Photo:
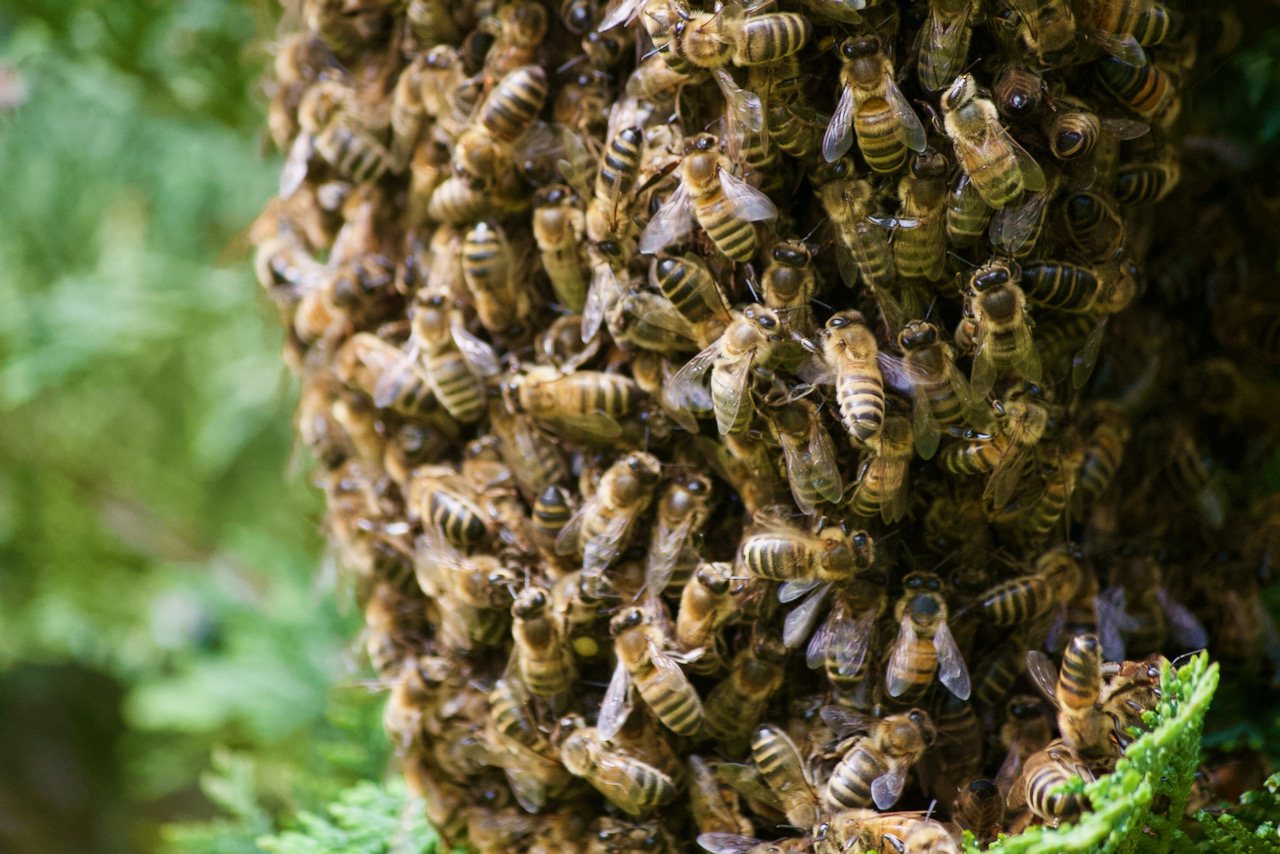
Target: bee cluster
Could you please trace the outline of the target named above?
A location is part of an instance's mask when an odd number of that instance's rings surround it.
[[[803,0],[696,7],[683,0],[570,0],[548,7],[532,0],[303,0],[296,31],[280,38],[268,125],[287,158],[279,192],[256,224],[257,270],[288,331],[285,358],[304,383],[295,426],[317,461],[330,539],[361,586],[369,658],[389,692],[384,724],[445,843],[483,851],[713,851],[955,851],[960,828],[984,842],[1032,823],[1058,824],[1090,806],[1058,783],[1108,772],[1158,699],[1163,653],[1222,642],[1216,653],[1255,664],[1277,635],[1259,596],[1280,510],[1227,489],[1223,463],[1250,464],[1248,436],[1270,427],[1265,390],[1245,367],[1275,357],[1280,308],[1219,272],[1241,239],[1185,187],[1177,120],[1196,55],[1230,48],[1231,17],[1143,0],[931,0],[927,3]],[[1265,519],[1247,537],[1233,517]]]

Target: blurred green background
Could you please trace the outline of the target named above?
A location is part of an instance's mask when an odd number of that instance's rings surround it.
[[[321,506],[303,469],[286,478],[291,449],[290,417],[297,390],[279,361],[280,330],[252,275],[244,230],[274,190],[281,160],[263,144],[262,74],[280,10],[276,3],[209,0],[92,3],[6,2],[0,10],[0,176],[0,665],[0,850],[21,852],[256,851],[251,841],[326,803],[357,780],[381,778],[388,752],[380,725],[380,704],[352,647],[359,615],[338,613],[330,584],[316,580],[323,544],[317,530]]]
[[[339,611],[321,563],[320,503],[301,470],[288,477],[295,386],[282,369],[275,315],[253,281],[243,231],[275,189],[281,158],[263,143],[261,78],[280,11],[274,0],[149,0],[144,3],[7,0],[0,9],[0,489],[0,850],[21,852],[246,851],[381,851],[400,828],[398,850],[424,850],[431,840],[420,824],[400,820],[401,789],[360,783],[384,780],[388,759],[377,696],[352,645],[360,617]],[[1273,140],[1280,131],[1279,99],[1273,51],[1280,41],[1272,40],[1233,63],[1248,87],[1214,86],[1241,96],[1221,103],[1245,138]],[[1228,736],[1257,741],[1260,732],[1247,726]]]

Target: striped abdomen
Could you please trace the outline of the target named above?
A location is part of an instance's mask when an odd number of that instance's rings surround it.
[[[451,349],[439,354],[427,356],[424,360],[432,386],[441,405],[458,421],[469,423],[479,420],[485,411],[487,404],[483,382],[472,372],[466,360],[460,352]]]
[[[733,261],[749,262],[756,252],[757,242],[755,227],[752,223],[738,218],[733,214],[731,205],[717,181],[713,192],[694,198],[695,217],[720,251]]]
[[[487,535],[488,529],[479,509],[469,501],[451,492],[438,489],[431,493],[427,501],[428,518],[448,541],[455,545],[465,547],[476,544]]]
[[[940,457],[941,466],[949,473],[968,476],[990,472],[1000,460],[1007,445],[1007,439],[1002,435],[950,446],[944,449]]]
[[[755,576],[772,580],[786,580],[809,577],[813,574],[811,550],[796,538],[771,534],[757,534],[744,539],[741,549],[742,564]]]
[[[865,448],[880,432],[883,425],[885,404],[882,378],[878,369],[862,370],[855,368],[847,368],[840,371],[836,384],[838,407],[842,423],[854,441]]]
[[[859,743],[855,744],[833,770],[829,779],[826,793],[828,801],[837,805],[850,808],[867,807],[873,803],[871,787],[873,781],[887,772],[888,767],[879,757]]]
[[[1038,576],[1027,576],[1008,581],[996,586],[984,594],[977,607],[980,615],[986,623],[998,626],[1010,626],[1022,624],[1045,613],[1055,600],[1045,578]]]
[[[651,663],[645,662],[633,671],[633,676],[641,696],[660,721],[675,733],[682,735],[693,735],[701,728],[703,719],[703,707],[696,690],[686,681],[675,681],[660,677]]]
[[[545,72],[537,66],[525,66],[509,73],[501,80],[485,101],[478,118],[479,123],[495,138],[508,143],[513,142],[529,128],[543,107],[547,94],[547,82]]]
[[[1070,709],[1084,709],[1092,707],[1098,700],[1102,676],[1102,655],[1100,641],[1096,635],[1088,634],[1073,638],[1065,651],[1056,688],[1057,698],[1062,707]]]
[[[889,174],[899,171],[906,165],[908,150],[899,132],[900,121],[892,108],[884,98],[872,97],[862,102],[856,109],[854,128],[858,145],[869,167],[876,173]]]

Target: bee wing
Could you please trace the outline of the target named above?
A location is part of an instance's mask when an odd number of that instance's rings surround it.
[[[1039,192],[1046,188],[1047,182],[1043,171],[1032,155],[1025,150],[1008,132],[1000,122],[994,121],[991,126],[992,133],[1008,146],[1014,156],[1021,175],[1023,187],[1028,192]]]
[[[886,690],[891,697],[899,697],[911,687],[910,682],[902,678],[899,674],[909,671],[910,660],[918,639],[910,615],[905,613],[900,623],[899,633],[886,670]]]
[[[314,152],[314,136],[306,132],[300,132],[291,146],[281,173],[279,189],[279,198],[288,199],[299,189],[306,178],[308,163]]]
[[[500,372],[499,360],[493,348],[486,342],[466,330],[458,320],[454,320],[451,325],[453,341],[472,369],[482,377],[494,377]]]
[[[1092,598],[1097,631],[1102,647],[1105,659],[1111,661],[1124,661],[1124,640],[1121,633],[1138,628],[1136,621],[1124,611],[1123,602],[1118,605],[1100,595]]]
[[[669,245],[683,241],[692,229],[692,196],[686,184],[682,181],[673,193],[669,196],[641,234],[637,250],[641,254],[652,254]]]
[[[952,361],[948,366],[947,377],[953,391],[961,401],[965,416],[966,422],[980,432],[989,433],[994,429],[994,418],[990,406],[986,404],[985,399],[975,394],[968,381]]]
[[[1042,368],[1038,352],[1035,347],[1029,322],[1025,319],[1016,324],[1014,331],[1015,341],[1015,347],[1012,359],[1012,365],[1022,378],[1033,384],[1040,384],[1042,377]]]
[[[843,496],[843,484],[838,465],[834,442],[815,414],[811,429],[808,447],[808,455],[810,463],[810,477],[818,494],[826,498],[830,502],[838,504]]]
[[[927,144],[927,136],[924,126],[910,104],[902,94],[890,73],[884,74],[885,92],[885,99],[894,113],[898,121],[897,133],[902,142],[911,150],[919,153],[925,151]]]
[[[1129,33],[1108,33],[1094,32],[1089,37],[1090,41],[1094,41],[1106,52],[1124,64],[1135,67],[1140,67],[1148,64],[1148,58],[1136,37]]]
[[[557,536],[555,544],[555,552],[560,555],[573,555],[579,552],[579,541],[582,525],[588,514],[597,512],[593,500],[586,500],[570,517]]]
[[[1172,598],[1164,588],[1156,588],[1156,597],[1173,631],[1174,638],[1184,647],[1190,649],[1201,649],[1207,647],[1207,636],[1205,628],[1190,610]]]
[[[687,431],[696,433],[698,429],[696,420],[691,413],[699,411],[704,412],[713,406],[710,393],[706,387],[704,379],[708,371],[713,367],[720,351],[719,340],[707,347],[679,369],[663,392],[663,400],[670,415]]]
[[[819,355],[814,355],[802,363],[797,370],[797,376],[808,384],[815,386],[834,384],[836,377],[836,370]]]
[[[940,680],[958,699],[967,700],[971,692],[970,679],[966,664],[948,624],[944,621],[935,633],[933,641],[937,656]]]
[[[1011,440],[1008,447],[997,462],[984,489],[983,498],[992,500],[997,508],[1007,505],[1021,483],[1021,479],[1025,461],[1031,449]]]
[[[744,397],[750,394],[750,371],[754,360],[750,358],[739,358],[728,362],[717,362],[715,370],[724,374],[724,384],[733,392],[725,398],[712,397],[718,430],[721,435],[729,433],[737,419]]]
[[[874,716],[840,706],[829,706],[820,708],[820,715],[826,725],[841,738],[845,738],[856,733],[869,733],[877,726],[878,720]]]
[[[600,707],[597,724],[597,728],[602,738],[609,740],[613,738],[621,728],[633,709],[631,673],[620,659],[616,665]]]
[[[562,178],[582,199],[590,199],[593,193],[593,184],[596,162],[588,147],[578,134],[566,128],[560,128],[559,146],[562,157],[556,161],[556,166]]]
[[[778,212],[772,201],[762,192],[720,166],[719,175],[722,188],[731,207],[733,215],[739,219],[749,222],[772,220],[778,218]]]
[[[621,552],[632,525],[633,518],[627,514],[619,514],[609,521],[604,530],[589,539],[583,546],[583,565],[585,569],[604,569],[616,559]]]
[[[922,459],[929,460],[936,452],[940,442],[941,428],[932,410],[932,405],[924,388],[918,384],[912,386],[913,406],[913,429],[916,451]]]
[[[1080,351],[1073,356],[1071,377],[1073,388],[1081,389],[1091,376],[1099,354],[1105,329],[1109,317],[1103,316],[1097,323],[1091,331]]]
[[[612,265],[609,261],[602,258],[595,263],[592,269],[592,276],[583,308],[581,338],[584,344],[593,340],[601,327],[608,309],[617,301],[621,288]]]
[[[1057,708],[1059,704],[1056,693],[1056,689],[1058,678],[1058,672],[1051,659],[1043,652],[1039,650],[1030,650],[1026,654],[1027,673],[1043,695]]]
[[[606,31],[625,24],[629,24],[637,18],[646,4],[647,0],[615,0],[601,21],[597,30],[602,33]]]
[[[814,503],[805,496],[801,485],[810,479],[811,471],[810,461],[796,436],[783,432],[778,433],[779,444],[782,448],[792,494],[798,509],[805,515],[814,515],[816,507]]]
[[[874,803],[879,810],[888,810],[899,798],[903,789],[909,764],[901,759],[897,759],[891,762],[889,769],[885,773],[874,780],[871,789]]]
[[[932,93],[945,88],[953,82],[956,71],[964,65],[965,56],[960,49],[967,46],[963,39],[964,34],[969,25],[970,10],[966,8],[963,12],[947,20],[933,8],[926,28],[922,31],[928,47],[937,55],[932,65],[920,64],[918,68],[921,85]]]
[[[836,613],[832,612],[813,634],[806,648],[805,660],[809,669],[817,670],[825,667],[828,646],[833,642],[836,618]]]
[[[729,156],[736,163],[741,163],[749,135],[761,134],[762,150],[766,150],[768,135],[762,133],[764,128],[764,108],[760,97],[755,93],[738,86],[727,70],[720,68],[712,71],[726,102],[725,119],[726,138]]]
[[[853,143],[853,121],[855,110],[853,87],[845,86],[842,91],[840,99],[824,134],[822,148],[824,159],[829,163],[837,161],[849,151]]]
[[[697,844],[705,850],[714,854],[747,854],[757,846],[765,843],[761,840],[730,833],[717,832],[701,833],[696,840]]]
[[[670,527],[660,522],[655,524],[646,566],[645,590],[655,596],[661,595],[668,585],[679,557],[696,521],[695,514],[690,513],[674,527]]]
[[[1130,140],[1139,138],[1147,134],[1150,130],[1150,125],[1143,121],[1119,118],[1100,118],[1100,126],[1113,137],[1120,140]]]
[[[826,584],[814,589],[803,602],[789,613],[785,619],[783,635],[784,645],[789,649],[798,648],[811,634],[815,622],[830,590],[830,585]]]
[[[1049,188],[1033,194],[1023,203],[1017,206],[1001,209],[992,216],[988,226],[988,237],[992,244],[1010,255],[1019,256],[1024,249],[1029,249],[1037,236],[1045,209],[1053,193]]]
[[[852,677],[861,669],[868,653],[875,623],[879,615],[879,609],[874,607],[866,610],[855,621],[844,621],[837,627],[833,649],[837,666],[837,674],[846,677]]]
[[[697,717],[701,718],[701,701],[700,697],[675,659],[659,647],[658,642],[651,638],[648,640],[650,648],[650,659],[657,673],[657,677],[670,685],[675,684],[681,685],[684,692],[694,697],[699,710]]]
[[[1015,739],[996,774],[994,781],[1002,795],[1008,802],[1011,807],[1015,806],[1011,797],[1014,784],[1021,778],[1022,760],[1019,742]]]
[[[781,603],[786,603],[794,601],[809,593],[824,583],[816,579],[793,579],[780,584],[778,592],[778,598]]]
[[[743,795],[770,805],[782,812],[782,804],[777,793],[767,786],[756,768],[738,763],[722,763],[717,770],[721,778],[732,788]]]
[[[391,407],[400,396],[405,384],[418,369],[416,363],[419,352],[416,339],[413,339],[401,354],[389,365],[382,370],[375,384],[373,398],[375,406],[382,409]],[[439,393],[429,374],[427,378],[434,394],[439,398]]]
[[[698,332],[690,321],[682,315],[668,299],[657,293],[632,294],[625,298],[624,311],[641,320],[654,326],[678,334],[695,342],[698,338]]]
[[[546,805],[547,799],[546,787],[535,773],[525,768],[507,768],[503,769],[513,795],[522,808],[531,813],[537,813]]]

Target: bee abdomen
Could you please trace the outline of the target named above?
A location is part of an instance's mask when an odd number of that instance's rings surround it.
[[[487,404],[483,385],[471,371],[463,357],[455,353],[432,361],[429,368],[441,405],[458,421],[469,423],[479,420],[486,410]]]
[[[855,117],[855,128],[858,145],[869,167],[877,173],[890,174],[899,171],[906,165],[908,150],[898,131],[899,121],[887,101],[881,98],[870,98],[860,106]]]
[[[547,95],[547,84],[545,72],[537,66],[526,66],[513,71],[503,78],[486,100],[479,116],[479,123],[497,139],[507,142],[514,142],[531,124],[541,110]]]
[[[868,752],[855,745],[833,771],[828,783],[827,794],[830,801],[841,806],[853,808],[870,806],[872,802],[871,782],[886,772],[886,766]]]
[[[838,404],[842,422],[853,439],[860,444],[866,445],[882,430],[884,415],[884,403],[883,384],[878,378],[868,375],[861,375],[851,372],[841,376],[838,391]]]
[[[488,531],[483,519],[468,502],[444,490],[438,490],[430,494],[428,501],[429,517],[432,523],[438,527],[445,538],[455,545],[466,547],[473,545],[483,539]]]
[[[637,681],[647,703],[661,722],[674,732],[681,735],[693,735],[700,729],[703,719],[703,707],[697,694],[692,690],[672,690],[664,685],[653,686],[653,682]]]

